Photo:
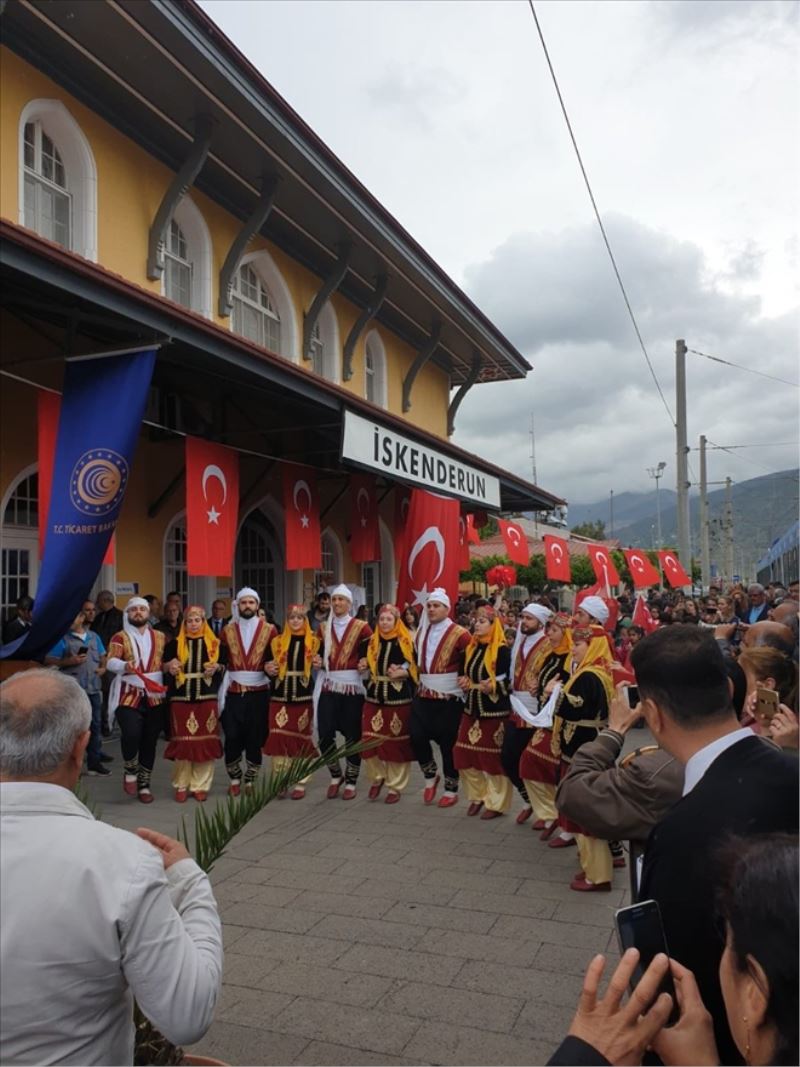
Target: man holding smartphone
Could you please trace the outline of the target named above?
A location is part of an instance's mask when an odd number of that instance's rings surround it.
[[[91,776],[108,776],[111,772],[104,764],[113,761],[113,757],[105,753],[102,746],[102,678],[106,670],[106,650],[99,634],[89,629],[85,612],[81,610],[76,617],[69,631],[49,652],[45,658],[45,666],[54,667],[74,678],[89,697],[92,711],[89,743],[87,749],[87,770]]]

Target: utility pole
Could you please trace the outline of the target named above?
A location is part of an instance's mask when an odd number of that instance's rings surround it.
[[[686,359],[687,347],[683,339],[678,339],[675,346],[676,364],[676,460],[677,520],[678,548],[681,561],[688,572],[691,567],[691,554],[689,529],[688,460],[686,398]]]
[[[614,533],[614,518],[613,505],[614,491],[612,488],[610,491],[609,518],[609,537],[613,539]]]
[[[733,514],[732,505],[732,481],[730,477],[726,477],[725,486],[725,539],[724,543],[725,547],[725,570],[728,581],[732,581],[734,570]]]
[[[701,580],[701,585],[704,590],[708,588],[711,576],[710,565],[710,550],[707,484],[707,457],[706,450],[707,440],[705,435],[700,435],[700,495],[699,508],[700,530]]]
[[[531,408],[530,417],[530,429],[531,449],[530,453],[532,474],[532,481],[534,485],[538,485],[537,478],[537,470],[535,452],[535,435],[534,412]],[[534,512],[534,535],[538,541],[538,512]]]

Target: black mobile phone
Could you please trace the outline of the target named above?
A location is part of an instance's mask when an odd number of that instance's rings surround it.
[[[638,983],[654,958],[659,953],[669,954],[658,903],[654,900],[647,900],[615,911],[615,921],[618,941],[621,954],[629,948],[637,948],[641,956],[631,978],[631,992]],[[667,1025],[674,1025],[678,1020],[680,1014],[672,974],[668,971],[661,983],[654,998],[665,992],[672,997],[673,1006]]]
[[[84,647],[78,649],[76,654],[79,656],[83,656],[88,654],[88,648]]]
[[[628,700],[628,706],[632,709],[636,707],[640,702],[638,686],[626,686],[626,692]]]

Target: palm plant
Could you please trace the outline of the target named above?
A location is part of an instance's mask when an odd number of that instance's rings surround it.
[[[371,741],[342,747],[323,756],[296,758],[284,769],[259,778],[250,791],[245,791],[238,797],[230,797],[218,802],[209,815],[203,805],[195,808],[193,834],[188,833],[185,816],[181,821],[177,836],[205,872],[209,872],[244,826],[270,802],[331,762],[343,759],[374,747],[379,741]],[[134,1008],[135,1037],[134,1066],[141,1067],[168,1065],[178,1065],[184,1062],[184,1050],[170,1043],[146,1018],[136,1004]]]

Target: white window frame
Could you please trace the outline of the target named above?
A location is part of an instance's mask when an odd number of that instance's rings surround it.
[[[282,274],[272,257],[265,249],[247,254],[243,257],[239,266],[251,266],[260,277],[272,298],[281,323],[280,355],[296,363],[300,362],[300,337],[297,314],[290,291]],[[233,332],[233,314],[229,318],[231,332]]]
[[[18,214],[20,225],[25,225],[25,175],[24,130],[28,123],[38,123],[57,148],[65,169],[66,191],[71,199],[70,250],[93,262],[97,262],[97,169],[90,145],[79,125],[62,102],[54,99],[34,99],[27,103],[20,113],[18,136]]]
[[[191,266],[191,295],[190,310],[197,312],[206,318],[212,318],[212,244],[209,229],[202,214],[189,195],[182,198],[171,219],[178,225],[186,241],[187,249],[186,263]],[[162,277],[162,294],[166,296],[166,265]],[[169,254],[167,250],[168,231],[165,237],[165,261]]]
[[[388,407],[387,388],[387,367],[385,347],[381,337],[377,330],[373,329],[366,335],[364,349],[364,394],[366,399],[370,400],[368,393],[368,378],[370,374],[368,368],[368,353],[372,358],[372,371],[371,376],[373,381],[374,397],[371,402],[384,409]]]
[[[27,156],[28,142],[24,135],[29,128],[33,131],[33,164],[29,166],[25,160],[24,214],[26,226],[48,239],[68,249],[72,248],[72,219],[73,215],[72,198],[67,186],[66,167],[57,146],[38,121],[26,124],[23,130],[24,151]],[[57,203],[66,208],[66,232],[64,240],[59,240],[54,231],[46,234],[44,223],[44,200],[49,195]],[[44,147],[43,142],[46,138],[52,147],[55,167],[61,167],[63,182],[59,182],[56,175],[49,177],[44,173]],[[33,193],[32,213],[34,217],[32,224],[28,217],[28,187],[30,183]],[[52,216],[54,220],[58,212],[54,211]]]
[[[322,588],[326,588],[325,581],[330,576],[330,588],[343,581],[343,553],[341,541],[333,529],[329,525],[321,532],[321,544],[323,559],[327,550],[332,557],[334,566],[332,575],[329,576],[328,572],[320,569],[314,571],[314,596]]]
[[[315,326],[315,332],[318,328],[319,339],[323,347],[322,370],[322,378],[339,385],[340,377],[341,351],[339,341],[339,332],[336,314],[330,301],[327,301],[321,310]]]
[[[184,568],[177,568],[167,559],[167,547],[174,529],[180,525],[186,530],[186,510],[184,509],[172,518],[165,530],[162,546],[162,567],[163,581],[162,598],[175,589],[185,588],[185,599],[184,608],[194,604],[202,605],[208,614],[216,594],[216,577],[188,576],[188,565]],[[177,572],[182,569],[186,570],[184,582],[176,582]]]
[[[236,273],[232,296],[233,307],[231,316],[233,327],[239,335],[269,350],[279,353],[282,346],[282,332],[280,315],[271,292],[257,270],[250,264],[241,264]],[[236,320],[238,313],[238,304],[248,309],[266,323],[263,328],[264,337],[257,340],[236,329]],[[245,272],[255,280],[246,279],[247,284],[256,286],[259,291],[259,299],[255,299],[242,290],[242,276]],[[277,343],[273,343],[267,335],[271,329],[271,324],[277,324]],[[266,306],[261,301],[262,295],[266,300]]]

